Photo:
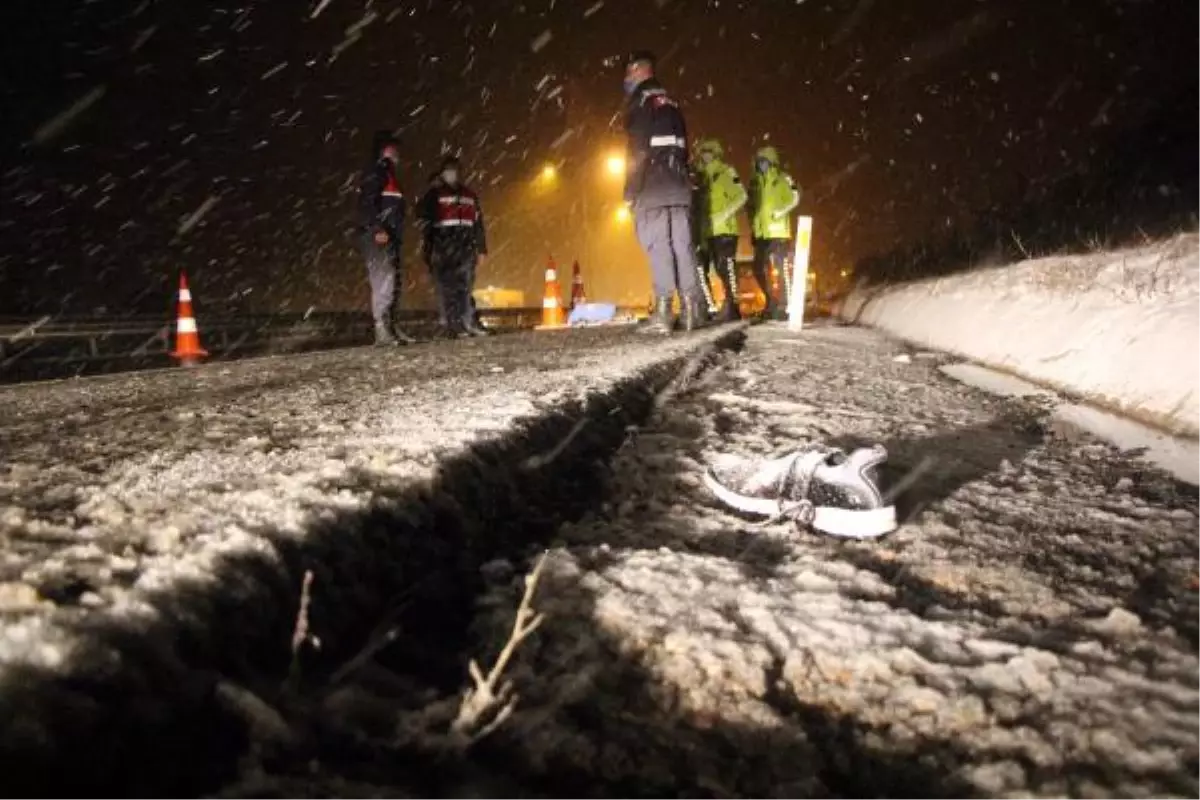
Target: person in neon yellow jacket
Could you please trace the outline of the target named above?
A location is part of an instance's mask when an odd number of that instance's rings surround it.
[[[783,277],[784,303],[790,294],[791,272],[791,245],[792,233],[791,214],[800,204],[802,190],[781,167],[778,151],[773,146],[764,146],[757,151],[754,163],[755,172],[751,193],[751,217],[754,248],[754,274],[766,299],[765,317],[776,317],[780,315],[780,304],[773,295],[768,276],[768,264],[772,262]]]
[[[724,284],[725,300],[720,316],[725,322],[740,318],[737,302],[736,257],[739,230],[737,215],[748,203],[748,194],[735,169],[723,160],[723,148],[717,139],[706,139],[698,144],[699,170],[705,207],[703,232],[707,240],[708,265],[715,270]]]

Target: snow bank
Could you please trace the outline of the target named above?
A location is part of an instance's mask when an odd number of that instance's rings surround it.
[[[1200,383],[1200,271],[1197,267],[1198,237],[1189,233],[1164,242],[1133,249],[1081,256],[1034,259],[1012,265],[893,286],[859,287],[843,302],[840,317],[875,327],[913,343],[953,353],[1082,398],[1178,435],[1200,436],[1198,390]]]

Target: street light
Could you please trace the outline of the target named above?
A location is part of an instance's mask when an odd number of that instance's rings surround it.
[[[557,171],[554,165],[550,164],[543,165],[541,172],[541,178],[546,181],[551,181],[557,176]]]
[[[606,162],[607,172],[614,177],[623,175],[625,172],[625,158],[620,155],[614,154],[607,157]]]

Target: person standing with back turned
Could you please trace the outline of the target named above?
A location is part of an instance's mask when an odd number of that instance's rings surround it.
[[[626,61],[624,88],[628,101],[626,117],[627,149],[624,198],[633,211],[637,236],[650,262],[655,299],[652,315],[644,332],[667,334],[673,330],[676,322],[672,310],[672,295],[678,290],[684,331],[702,326],[705,316],[705,301],[699,286],[691,229],[692,188],[689,173],[687,137],[685,122],[677,102],[669,96],[655,76],[655,57],[650,52],[638,51]]]

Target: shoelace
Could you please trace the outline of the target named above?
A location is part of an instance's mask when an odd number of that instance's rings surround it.
[[[820,448],[806,452],[793,454],[787,468],[781,471],[775,490],[780,508],[779,513],[764,521],[754,524],[754,527],[764,527],[786,520],[809,526],[815,518],[816,508],[808,496],[816,470],[832,456],[840,451],[835,448]],[[800,499],[794,500],[784,499],[790,494],[798,494]]]

